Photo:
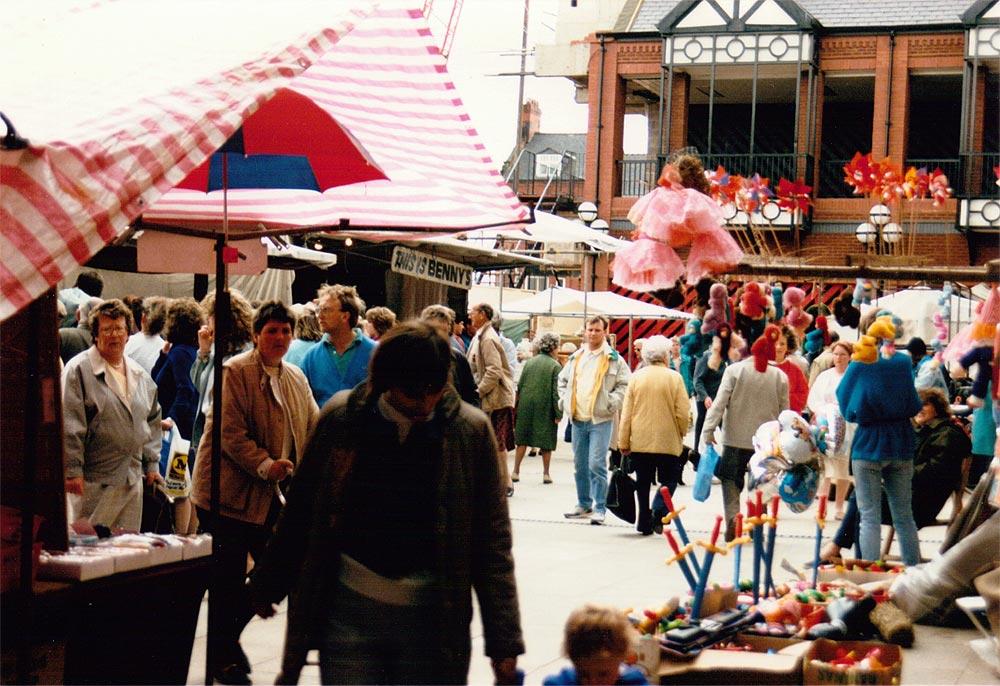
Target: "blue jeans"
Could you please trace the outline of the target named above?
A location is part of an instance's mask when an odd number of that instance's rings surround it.
[[[854,459],[852,463],[858,506],[860,513],[860,528],[859,539],[862,558],[869,560],[879,560],[881,546],[881,500],[883,484],[899,543],[904,564],[914,565],[920,562],[919,540],[912,509],[913,460],[891,460],[871,461]]]
[[[607,458],[613,427],[612,420],[599,423],[572,420],[572,445],[574,454],[575,480],[579,506],[585,509],[593,508],[594,512],[605,513],[608,483]]]

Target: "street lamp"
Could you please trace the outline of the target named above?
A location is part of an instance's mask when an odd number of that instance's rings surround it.
[[[610,226],[606,220],[598,218],[592,221],[589,225],[591,229],[597,230],[605,232],[609,231]]]
[[[593,222],[597,219],[598,214],[596,205],[592,202],[586,201],[579,204],[577,212],[579,219],[589,226]]]

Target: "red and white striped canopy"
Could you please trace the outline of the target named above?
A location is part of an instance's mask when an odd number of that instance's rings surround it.
[[[317,193],[295,191],[229,193],[232,227],[287,229],[336,225],[342,218],[362,227],[388,226],[442,230],[524,221],[528,214],[501,179],[473,129],[419,11],[324,0],[284,0],[280,3],[247,3],[236,0],[209,0],[151,3],[134,0],[100,0],[85,5],[76,0],[16,0],[5,5],[5,37],[0,43],[0,63],[6,64],[0,107],[30,144],[25,150],[0,150],[0,321],[18,311],[125,231],[140,213],[151,223],[217,230],[222,222],[221,194],[201,194],[192,205],[190,191],[168,191],[231,136],[243,120],[280,87],[294,88],[327,109],[391,180]]]
[[[347,219],[352,229],[364,228],[450,231],[523,222],[529,214],[503,180],[479,138],[447,72],[446,65],[419,9],[379,8],[290,85],[291,89],[309,98],[329,113],[368,153],[388,179],[331,188],[322,193],[297,191],[231,190],[226,195],[230,229],[253,229],[260,225],[276,230],[334,226]],[[149,224],[215,229],[222,215],[222,191],[204,192],[173,189],[142,215]]]

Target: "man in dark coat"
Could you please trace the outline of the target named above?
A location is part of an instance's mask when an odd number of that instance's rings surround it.
[[[428,323],[399,324],[382,339],[372,359],[368,384],[336,394],[326,405],[295,476],[277,530],[250,582],[257,614],[272,616],[275,604],[289,594],[288,623],[280,684],[296,681],[308,650],[318,648],[323,683],[466,683],[471,651],[472,590],[477,594],[487,655],[491,658],[498,683],[515,683],[517,655],[524,653],[511,551],[510,523],[490,421],[480,411],[461,401],[448,381],[451,363],[449,344]]]

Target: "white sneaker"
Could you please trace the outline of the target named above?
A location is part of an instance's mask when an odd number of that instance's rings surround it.
[[[598,526],[603,525],[605,520],[605,516],[606,516],[604,512],[594,512],[590,517],[590,524]]]
[[[584,508],[578,505],[570,512],[564,513],[564,517],[568,519],[582,519],[586,518],[592,514],[592,510],[589,508]]]

